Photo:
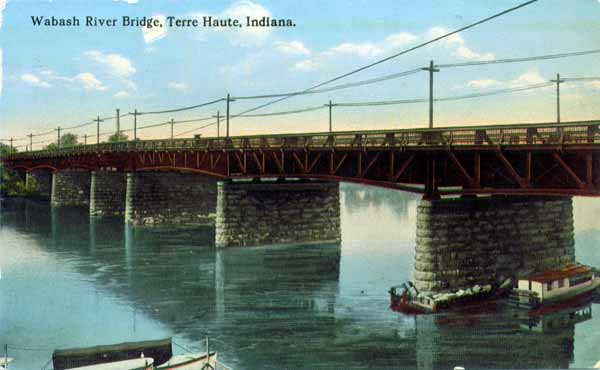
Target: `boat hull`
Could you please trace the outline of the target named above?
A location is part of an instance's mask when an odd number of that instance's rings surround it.
[[[171,370],[175,369],[182,370],[202,370],[205,366],[207,362],[207,356],[208,358],[208,364],[212,366],[212,369],[216,369],[217,357],[217,353],[212,351],[208,357],[206,353],[192,354],[174,356],[167,362],[156,367],[153,369],[160,370]]]

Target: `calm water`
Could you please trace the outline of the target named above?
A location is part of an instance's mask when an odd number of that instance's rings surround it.
[[[172,336],[178,345],[201,350],[203,337],[209,336],[222,361],[237,369],[450,369],[457,364],[472,368],[543,368],[590,367],[600,359],[600,311],[598,303],[585,306],[577,315],[564,312],[548,316],[537,322],[529,322],[514,311],[503,309],[485,314],[408,316],[388,310],[388,287],[410,278],[413,269],[416,203],[414,195],[344,184],[341,198],[342,244],[275,248],[269,247],[215,250],[213,228],[145,229],[127,227],[121,219],[90,220],[85,209],[50,209],[49,204],[17,200],[3,200],[0,211],[0,344],[9,343],[9,356],[17,358],[12,370],[40,369],[47,363],[54,348],[77,347]],[[575,200],[576,255],[580,261],[600,267],[600,200]]]

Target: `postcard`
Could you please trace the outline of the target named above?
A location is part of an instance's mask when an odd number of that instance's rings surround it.
[[[257,369],[387,369],[432,370],[600,368],[600,253],[600,69],[600,0],[408,1],[324,1],[226,0],[205,1],[131,0],[0,0],[0,370]]]

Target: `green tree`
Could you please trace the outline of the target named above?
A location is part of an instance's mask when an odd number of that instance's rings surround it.
[[[128,136],[122,132],[121,133],[120,131],[115,133],[108,138],[108,142],[119,142],[128,141]]]
[[[69,147],[74,146],[79,144],[78,141],[78,137],[76,134],[68,133],[63,134],[60,139],[61,148]],[[54,150],[58,147],[56,143],[51,143],[45,147],[45,149],[50,150]]]
[[[25,193],[25,182],[23,178],[15,171],[5,167],[3,162],[0,162],[0,194],[3,196],[13,196],[23,194]],[[4,158],[8,154],[17,152],[16,148],[11,148],[8,145],[0,143],[0,159]]]

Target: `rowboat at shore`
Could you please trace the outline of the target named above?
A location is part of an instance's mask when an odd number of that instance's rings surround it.
[[[3,357],[4,358],[0,358],[0,370],[4,370],[8,369],[8,364],[12,362],[13,360],[13,358]]]

